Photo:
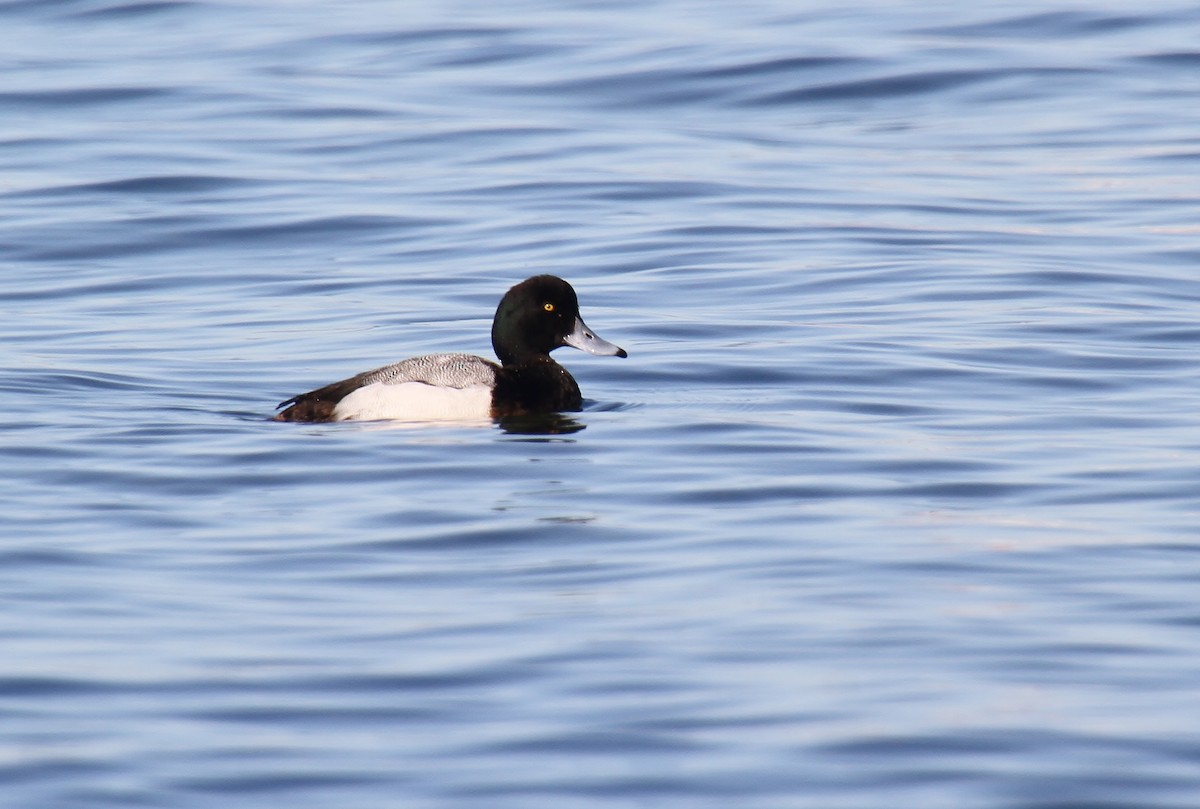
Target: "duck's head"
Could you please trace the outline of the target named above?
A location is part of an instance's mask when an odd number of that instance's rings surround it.
[[[577,295],[569,283],[553,275],[539,275],[526,280],[509,289],[498,306],[492,328],[492,343],[497,356],[504,365],[547,355],[561,346],[571,346],[596,355],[627,357],[625,350],[602,339],[586,325],[579,313]]]

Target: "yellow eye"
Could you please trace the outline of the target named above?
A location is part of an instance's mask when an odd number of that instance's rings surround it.
[[[554,303],[546,302],[543,307],[546,312],[553,312],[555,308]]]

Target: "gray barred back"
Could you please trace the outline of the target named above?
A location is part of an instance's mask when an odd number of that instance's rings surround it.
[[[432,354],[412,358],[368,372],[362,375],[360,384],[365,385],[376,383],[397,384],[408,382],[420,382],[434,386],[460,389],[479,386],[493,387],[495,381],[497,364],[477,356],[465,354]]]

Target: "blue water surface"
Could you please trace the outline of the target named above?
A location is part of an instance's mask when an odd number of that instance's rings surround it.
[[[1183,808],[1200,802],[1200,5],[1174,2],[785,2],[414,2],[22,0],[0,3],[0,457],[0,806],[24,809],[699,807],[852,809]],[[590,326],[631,353],[625,361],[560,350],[588,401],[561,429],[269,422],[276,401],[357,372],[430,350],[490,353],[489,322],[501,293],[522,278],[549,271],[574,283]]]

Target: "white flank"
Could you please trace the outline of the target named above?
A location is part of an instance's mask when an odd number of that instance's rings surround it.
[[[445,388],[418,382],[406,382],[395,384],[373,383],[354,390],[338,403],[334,411],[334,420],[371,420],[432,421],[476,421],[490,419],[491,401],[491,387],[481,385],[462,388]]]

